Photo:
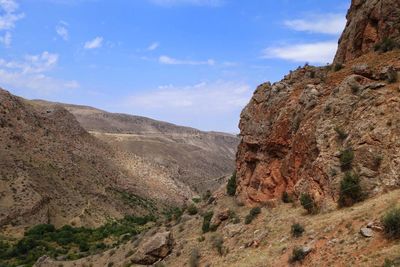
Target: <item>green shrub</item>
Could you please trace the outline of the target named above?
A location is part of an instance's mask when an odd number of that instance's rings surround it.
[[[301,224],[297,223],[296,223],[294,224],[293,224],[291,228],[291,232],[293,237],[298,237],[302,236],[302,235],[304,232],[305,231],[303,226]]]
[[[236,193],[237,184],[236,181],[236,172],[234,172],[228,181],[227,188],[227,194],[230,196],[234,196]]]
[[[285,190],[282,194],[282,197],[281,198],[283,203],[292,203],[293,201],[293,199],[291,195],[288,195],[290,194],[286,191]]]
[[[191,252],[189,260],[189,266],[192,267],[197,267],[199,266],[200,254],[199,250],[197,249],[193,249]]]
[[[202,229],[203,233],[205,233],[210,231],[210,222],[212,218],[213,214],[213,211],[210,211],[206,212],[203,216],[203,220]]]
[[[178,221],[180,219],[184,212],[184,209],[178,207],[174,207],[164,211],[164,215],[167,221],[171,221],[173,220]]]
[[[303,193],[300,198],[300,202],[304,209],[306,209],[309,214],[314,214],[318,213],[318,206],[315,202],[311,195],[307,193]]]
[[[192,198],[192,201],[197,204],[201,202],[201,198],[197,197],[196,198]]]
[[[261,208],[259,207],[255,207],[251,209],[249,213],[245,218],[245,224],[250,224],[261,212]]]
[[[229,210],[229,218],[231,223],[236,224],[240,223],[240,219],[238,215],[237,215],[235,211],[231,210]]]
[[[335,127],[334,129],[337,134],[338,138],[342,141],[346,139],[348,136],[348,135],[344,130],[339,127]]]
[[[295,247],[292,252],[292,255],[290,259],[292,262],[301,261],[306,257],[306,254],[303,249],[299,247]]]
[[[382,219],[382,223],[384,228],[385,234],[390,238],[396,239],[400,239],[400,208],[398,207],[389,211],[384,215]]]
[[[346,173],[342,180],[341,181],[340,185],[339,206],[341,207],[350,206],[357,202],[361,201],[363,196],[362,191],[361,185],[360,184],[360,180],[358,175],[350,172],[346,172]]]
[[[339,63],[336,63],[333,67],[333,71],[337,72],[338,71],[344,68],[343,64]]]
[[[198,211],[197,207],[193,204],[191,204],[187,209],[189,215],[195,215],[199,212]]]
[[[350,148],[348,148],[340,153],[340,162],[342,171],[347,171],[351,169],[352,168],[352,164],[354,159],[354,153],[352,149]]]
[[[384,53],[387,52],[391,51],[395,49],[399,48],[399,44],[394,41],[394,40],[390,38],[386,38],[381,41],[381,42],[376,44],[374,48],[375,50],[375,51]]]
[[[25,234],[25,236],[42,236],[46,234],[47,233],[51,233],[55,231],[55,229],[54,225],[50,224],[40,224],[38,225],[37,225],[28,230]]]

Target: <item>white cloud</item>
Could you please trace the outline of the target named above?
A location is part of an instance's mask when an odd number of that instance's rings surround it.
[[[103,41],[103,37],[97,37],[92,40],[88,41],[84,44],[84,48],[87,49],[96,49],[102,47]]]
[[[155,43],[150,44],[147,48],[148,51],[152,51],[156,50],[159,46],[159,43],[157,42],[153,42]]]
[[[222,0],[148,0],[151,2],[158,5],[165,6],[185,5],[205,6],[211,6],[213,7],[220,6],[225,2]]]
[[[16,27],[15,26],[16,22],[24,17],[24,13],[16,13],[16,12],[19,7],[18,3],[14,0],[0,0],[0,31],[5,31],[4,35],[0,38],[0,42],[7,47],[11,46],[12,36],[10,30],[11,30]]]
[[[287,45],[266,48],[263,52],[263,58],[277,58],[291,61],[300,62],[306,62],[324,64],[328,63],[332,61],[338,46],[337,41],[331,41],[327,42],[323,42],[307,43]]]
[[[28,55],[23,58],[23,60],[17,61],[10,61],[0,58],[0,83],[3,85],[18,89],[27,90],[25,89],[33,90],[44,93],[55,91],[72,89],[80,87],[78,81],[65,81],[53,78],[47,75],[46,72],[48,72],[55,68],[58,62],[59,56],[46,51],[38,55]]]
[[[224,81],[216,81],[212,82],[202,82],[197,84],[185,86],[179,86],[169,85],[161,86],[156,89],[136,94],[129,97],[122,106],[125,108],[125,112],[147,116],[183,125],[191,125],[198,128],[212,130],[210,129],[232,132],[237,132],[237,126],[240,112],[250,99],[253,92],[250,85],[242,82]]]
[[[313,33],[319,33],[326,34],[337,35],[341,34],[344,29],[346,22],[345,14],[326,14],[322,15],[316,15],[307,17],[303,19],[288,20],[283,23],[288,27],[294,30],[299,31],[303,31]]]
[[[211,59],[209,59],[205,61],[199,61],[185,60],[181,60],[177,59],[167,56],[164,55],[159,57],[159,63],[169,65],[207,65],[211,66],[215,65],[215,60]]]
[[[66,22],[62,21],[60,21],[58,25],[57,25],[55,29],[57,34],[63,39],[63,40],[68,41],[69,37],[69,31],[67,27],[68,27],[68,24]]]

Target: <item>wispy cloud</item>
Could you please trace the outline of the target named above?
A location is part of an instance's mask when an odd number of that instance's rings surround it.
[[[204,6],[209,6],[214,7],[221,6],[224,2],[224,0],[148,0],[152,3],[162,6],[168,6],[185,5]]]
[[[157,49],[160,45],[158,42],[155,42],[151,44],[147,47],[148,52],[149,51],[153,51]]]
[[[12,38],[11,31],[15,26],[16,22],[24,17],[24,13],[17,13],[19,6],[16,0],[0,0],[0,32],[3,36],[0,35],[0,42],[8,48],[11,44]]]
[[[92,40],[88,41],[84,44],[84,48],[87,49],[96,49],[102,47],[103,43],[103,37],[97,37]]]
[[[236,122],[238,121],[240,112],[250,99],[252,92],[251,86],[243,82],[227,81],[216,81],[212,82],[202,82],[197,84],[184,86],[167,85],[161,86],[156,89],[136,94],[129,97],[125,102],[124,106],[126,112],[130,112],[136,114],[140,114],[185,125],[192,125],[195,127],[203,127],[203,129],[215,129],[233,132],[237,132],[237,127]]]
[[[283,23],[290,28],[297,31],[303,31],[313,33],[320,33],[325,34],[336,35],[341,34],[346,24],[345,14],[320,14],[318,15],[308,16],[302,19],[288,20]]]
[[[182,60],[174,58],[167,56],[164,55],[159,57],[159,63],[169,65],[207,65],[211,66],[215,65],[215,60],[211,59],[209,59],[205,61],[200,61],[186,60]]]
[[[55,29],[58,36],[59,35],[63,40],[68,41],[69,37],[69,35],[68,24],[66,22],[62,21],[60,21],[56,27]]]
[[[46,51],[37,55],[26,55],[23,59],[18,61],[14,60],[7,60],[0,58],[0,82],[2,85],[23,90],[33,90],[44,93],[47,93],[51,91],[55,91],[78,88],[80,84],[76,81],[65,81],[53,78],[45,74],[57,66],[59,55],[50,53]]]
[[[263,58],[277,58],[297,62],[307,62],[321,64],[325,64],[331,62],[334,56],[338,46],[337,41],[331,41],[327,42],[306,43],[287,45],[266,48],[263,52]]]

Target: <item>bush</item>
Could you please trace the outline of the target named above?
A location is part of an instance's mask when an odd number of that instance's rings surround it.
[[[211,195],[212,195],[210,190],[208,190],[203,194],[202,198],[204,202],[206,202],[210,199]]]
[[[350,172],[347,172],[341,182],[340,185],[339,206],[341,207],[350,206],[357,202],[361,201],[362,199],[362,188],[361,188],[359,176]]]
[[[240,219],[238,215],[237,215],[235,211],[231,210],[229,210],[229,218],[231,223],[236,224],[240,223]]]
[[[228,182],[227,187],[227,194],[230,196],[234,196],[236,193],[237,184],[236,183],[236,172],[234,172]]]
[[[306,254],[303,249],[299,247],[295,247],[292,252],[292,254],[291,258],[290,258],[292,262],[301,261],[306,257]]]
[[[396,239],[400,239],[400,209],[399,207],[393,209],[389,211],[384,215],[382,219],[382,223],[384,228],[385,234],[390,238]]]
[[[261,212],[261,208],[259,207],[255,207],[251,209],[249,213],[245,218],[245,224],[250,224]]]
[[[200,254],[198,249],[193,249],[190,256],[189,261],[189,266],[192,267],[197,267],[199,266]]]
[[[209,232],[210,230],[210,222],[212,218],[213,214],[213,211],[209,211],[203,215],[203,222],[202,229],[203,233]]]
[[[396,83],[398,80],[398,74],[396,70],[392,67],[390,68],[389,69],[387,73],[387,81],[390,83]]]
[[[348,136],[348,135],[344,130],[339,127],[335,127],[334,129],[337,134],[338,138],[342,141],[344,141]]]
[[[343,64],[339,63],[336,63],[333,67],[333,71],[337,72],[338,71],[342,69],[343,69],[344,65],[343,67]]]
[[[223,238],[220,236],[216,235],[212,237],[212,243],[213,247],[217,250],[220,256],[222,256],[224,253],[223,249],[224,251],[223,244]]]
[[[201,198],[197,197],[196,198],[192,198],[192,201],[197,204],[201,202]]]
[[[286,191],[285,190],[282,194],[282,198],[281,196],[282,202],[287,203],[292,203],[293,201],[293,199],[291,195],[288,195],[290,194]]]
[[[27,236],[42,236],[46,234],[47,233],[51,233],[55,231],[55,229],[54,225],[50,224],[40,224],[38,225],[37,225],[28,230],[25,234]]]
[[[164,215],[167,221],[171,221],[173,220],[178,221],[180,219],[184,212],[184,209],[182,209],[178,207],[174,207],[169,209],[165,211],[164,210]]]
[[[303,226],[301,224],[297,223],[296,223],[294,224],[293,224],[291,228],[291,232],[293,237],[298,237],[302,236],[302,235],[304,232],[305,231]]]
[[[351,169],[352,168],[352,164],[354,159],[354,153],[352,149],[350,148],[348,148],[340,153],[340,162],[342,171],[347,171]]]
[[[384,53],[387,52],[391,51],[397,48],[399,48],[399,44],[396,43],[393,39],[389,38],[386,38],[381,41],[381,42],[376,44],[374,48],[375,50],[375,51]]]
[[[374,170],[378,170],[380,167],[383,160],[383,157],[380,155],[375,155],[373,159],[373,166]]]
[[[309,214],[314,214],[318,213],[318,206],[315,202],[311,195],[307,193],[303,193],[300,198],[300,202],[304,209],[306,209]]]
[[[191,204],[188,208],[187,210],[189,215],[195,215],[199,212],[198,211],[197,207],[193,204]]]

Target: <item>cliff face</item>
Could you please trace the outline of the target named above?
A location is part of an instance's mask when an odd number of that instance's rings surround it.
[[[355,153],[351,169],[360,176],[362,185],[365,191],[372,194],[400,185],[400,136],[400,121],[397,114],[400,110],[400,92],[396,77],[400,68],[400,54],[398,50],[385,53],[372,52],[374,44],[387,37],[397,40],[400,35],[396,26],[400,16],[396,16],[400,9],[398,1],[380,0],[369,0],[365,1],[353,1],[348,17],[349,21],[340,42],[336,58],[336,62],[346,62],[345,68],[336,72],[327,67],[321,68],[306,66],[290,73],[281,81],[272,85],[267,83],[258,87],[249,103],[242,113],[240,122],[241,140],[237,154],[238,196],[246,202],[264,202],[281,197],[284,191],[298,195],[303,192],[310,192],[317,201],[328,197],[336,199],[340,181],[343,176],[340,160],[341,151],[351,150]]]
[[[347,15],[348,22],[346,28],[339,41],[339,47],[334,62],[337,63],[344,63],[349,60],[356,58],[375,49],[375,46],[386,40],[390,40],[399,43],[400,39],[400,2],[397,0],[352,0],[352,4]]]

